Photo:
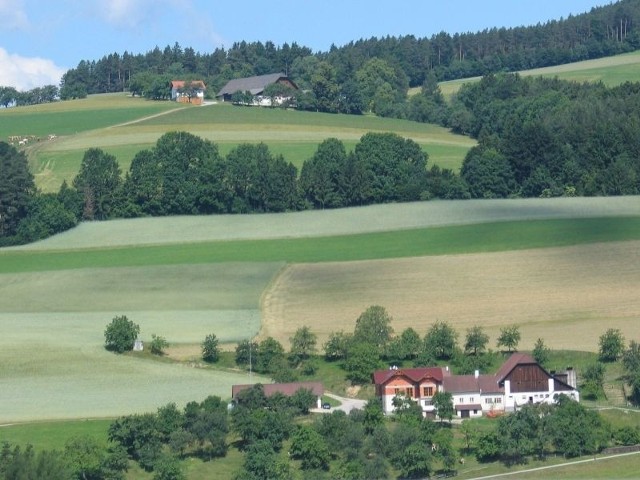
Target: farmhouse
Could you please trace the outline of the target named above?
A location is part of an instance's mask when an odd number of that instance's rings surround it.
[[[421,406],[424,415],[434,416],[433,396],[437,392],[451,392],[457,418],[465,418],[509,412],[529,403],[553,403],[557,395],[563,393],[579,401],[579,393],[576,388],[576,378],[573,370],[556,374],[551,374],[541,367],[530,355],[522,353],[514,353],[501,367],[495,375],[482,375],[476,370],[473,375],[452,375],[447,367],[412,368],[408,369],[393,367],[387,370],[379,370],[373,373],[376,396],[381,399],[384,414],[393,413],[393,398],[400,395],[410,398]]]
[[[190,103],[196,105],[201,105],[204,100],[204,92],[206,89],[204,82],[200,80],[193,81],[173,80],[171,83],[171,100],[183,103]]]
[[[263,388],[265,395],[267,398],[277,393],[287,396],[293,396],[298,390],[303,389],[310,390],[316,397],[316,408],[321,408],[322,404],[322,397],[324,393],[324,385],[320,382],[294,382],[290,383],[283,383],[263,384]],[[252,388],[256,384],[244,384],[240,385],[232,385],[232,399],[235,401],[239,393],[245,390]]]
[[[298,86],[283,73],[274,73],[265,75],[242,78],[230,80],[218,93],[215,97],[221,100],[227,102],[231,101],[234,94],[238,92],[242,93],[249,92],[253,97],[253,104],[263,106],[271,106],[271,100],[263,96],[264,90],[269,86],[273,84],[281,84],[297,90]],[[279,101],[282,102],[284,98]]]

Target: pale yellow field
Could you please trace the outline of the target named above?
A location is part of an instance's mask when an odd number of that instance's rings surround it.
[[[371,304],[383,305],[394,318],[392,325],[397,333],[410,325],[422,335],[437,320],[446,321],[459,332],[459,340],[463,342],[466,329],[474,325],[484,326],[491,339],[490,344],[493,349],[500,327],[518,324],[522,333],[521,349],[531,349],[539,336],[552,348],[597,351],[599,336],[608,328],[620,328],[627,339],[640,339],[640,242],[632,241],[571,247],[472,255],[460,255],[354,262],[290,265],[262,296],[263,324],[261,336],[271,335],[286,343],[298,327],[306,324],[318,335],[321,344],[332,331],[352,332],[357,316]]]

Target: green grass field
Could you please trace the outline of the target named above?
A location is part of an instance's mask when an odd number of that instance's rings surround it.
[[[626,82],[637,82],[640,78],[640,51],[620,55],[556,66],[520,71],[519,74],[523,76],[533,76],[556,77],[563,80],[582,82],[602,82],[606,85],[613,86]],[[470,78],[441,82],[440,87],[444,96],[448,98],[459,90],[462,85],[466,83],[479,81],[480,77]],[[420,89],[414,89],[411,93],[417,93]]]
[[[504,251],[640,239],[640,217],[609,218],[507,222],[405,230],[355,235],[273,240],[247,240],[195,243],[190,245],[169,245],[94,249],[86,251],[40,252],[8,251],[0,254],[2,261],[0,271],[15,272],[136,266],[171,265],[228,262],[343,262],[374,259]]]

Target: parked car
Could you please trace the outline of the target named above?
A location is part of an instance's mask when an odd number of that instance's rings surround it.
[[[322,404],[322,409],[328,410],[331,409],[331,405],[327,402],[326,402]]]

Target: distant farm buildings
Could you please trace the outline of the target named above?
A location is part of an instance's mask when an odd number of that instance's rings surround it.
[[[376,395],[382,402],[383,411],[387,414],[394,413],[393,398],[400,395],[416,402],[422,409],[424,415],[431,416],[436,412],[432,397],[438,392],[447,392],[451,393],[457,418],[466,418],[512,412],[525,404],[554,403],[557,394],[564,394],[579,401],[575,372],[571,369],[560,373],[549,373],[536,362],[530,355],[522,353],[514,353],[502,366],[495,375],[483,375],[477,371],[472,375],[452,375],[448,367],[410,368],[392,368],[374,372],[373,377]]]
[[[206,89],[206,86],[203,81],[199,80],[192,81],[174,80],[171,83],[171,100],[181,103],[190,103],[196,105],[202,105],[204,101],[204,93]]]
[[[279,85],[294,90],[298,90],[298,86],[283,73],[274,73],[265,75],[242,78],[230,80],[217,94],[216,98],[225,102],[235,101],[237,94],[249,95],[243,99],[242,103],[249,105],[264,106],[272,106],[272,98],[269,96],[265,95],[265,90],[272,85]],[[285,97],[276,97],[273,102],[277,104],[283,103],[286,99]]]

